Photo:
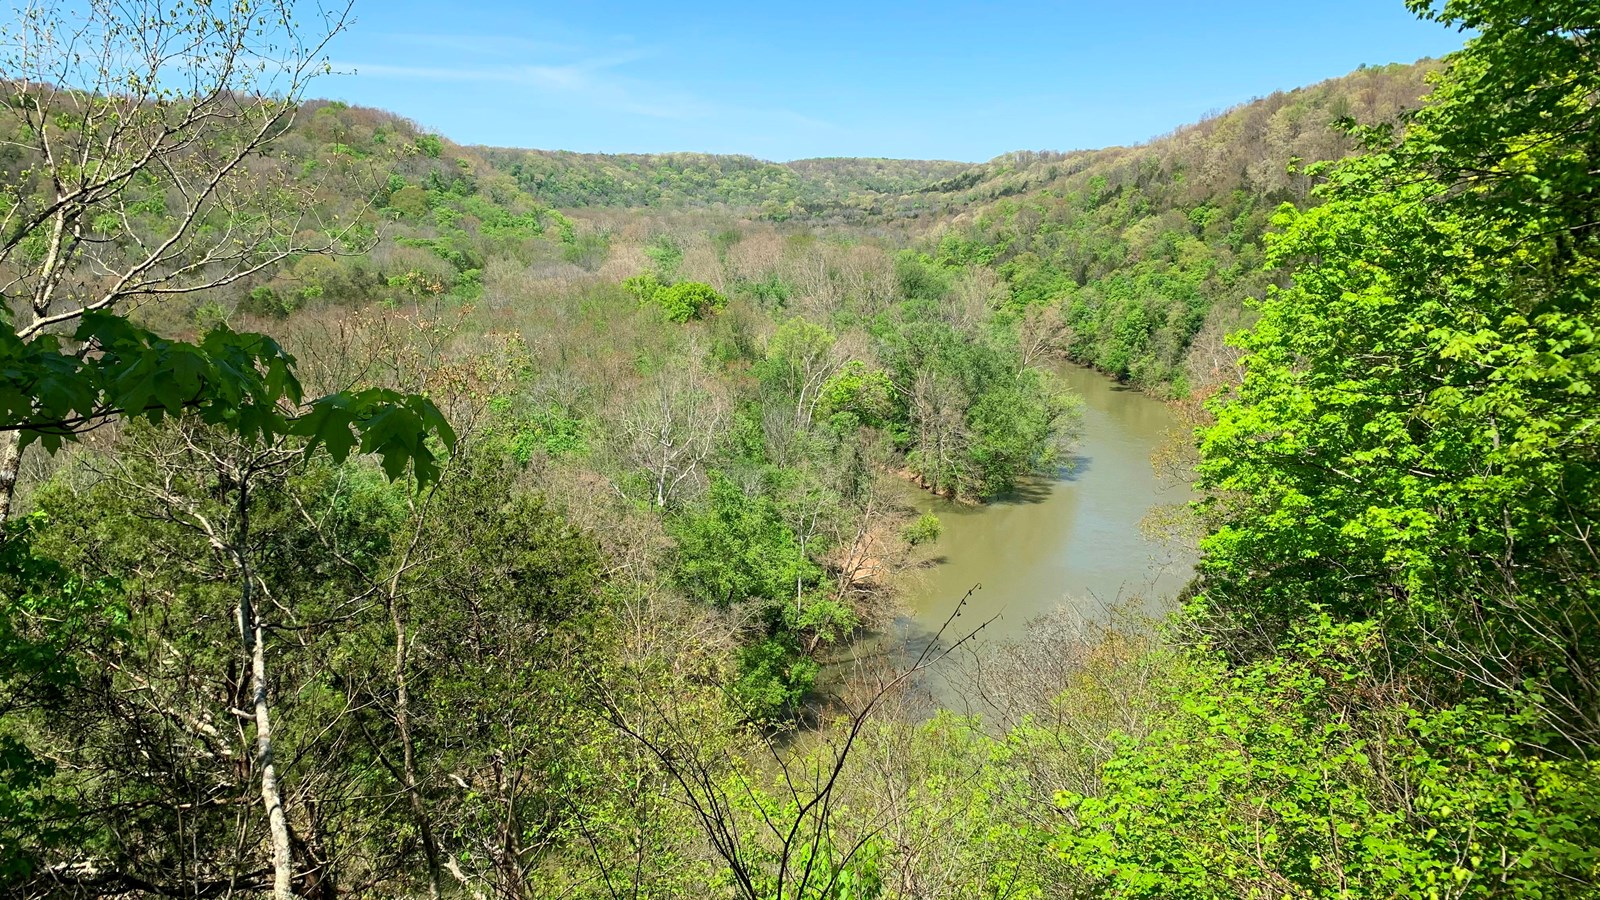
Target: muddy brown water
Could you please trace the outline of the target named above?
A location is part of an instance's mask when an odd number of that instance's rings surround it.
[[[874,659],[905,663],[937,637],[946,645],[987,621],[969,647],[979,657],[1026,636],[1031,621],[1064,605],[1088,620],[1104,620],[1114,607],[1156,616],[1171,608],[1174,597],[1193,574],[1194,551],[1146,536],[1140,524],[1155,507],[1186,503],[1192,496],[1187,485],[1158,477],[1150,457],[1178,424],[1169,405],[1088,369],[1072,366],[1059,370],[1069,387],[1083,399],[1082,432],[1072,459],[1055,477],[1031,479],[1013,493],[980,506],[960,505],[908,488],[908,499],[919,511],[932,510],[944,525],[935,553],[936,564],[918,574],[905,591],[906,612],[886,632],[858,642],[830,668],[835,671]],[[958,706],[950,692],[931,676],[922,679],[940,706]],[[977,586],[960,615],[941,636],[938,631],[973,586]]]

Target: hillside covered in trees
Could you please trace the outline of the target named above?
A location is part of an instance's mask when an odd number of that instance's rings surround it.
[[[210,299],[224,313],[270,318],[308,307],[332,308],[442,296],[471,300],[481,297],[484,280],[515,268],[517,278],[595,286],[616,283],[649,267],[653,242],[666,241],[673,260],[686,252],[692,278],[761,306],[816,293],[815,281],[862,278],[825,261],[814,274],[798,253],[754,248],[818,238],[835,246],[855,245],[853,268],[885,254],[904,270],[925,269],[943,280],[970,285],[966,302],[998,309],[1032,340],[1158,394],[1184,395],[1228,380],[1236,356],[1222,338],[1249,321],[1248,300],[1260,299],[1275,277],[1264,269],[1260,242],[1278,205],[1311,202],[1307,161],[1340,157],[1355,146],[1337,122],[1385,123],[1417,104],[1432,64],[1371,68],[1316,86],[1257,100],[1142,146],[1076,153],[1015,153],[980,165],[837,159],[774,164],[746,158],[691,155],[620,157],[460,147],[389,114],[323,102],[306,103],[273,150],[302,181],[314,181],[319,219],[339,223],[340,255],[307,255]]]
[[[346,9],[288,25],[283,4],[166,6],[151,16],[91,3],[79,33],[63,32],[64,8],[28,6],[8,28],[0,128],[0,280],[7,300],[0,356],[0,893],[26,898],[243,897],[1234,898],[1600,897],[1600,556],[1595,555],[1600,201],[1600,12],[1589,0],[1411,0],[1417,14],[1468,30],[1464,49],[1442,60],[1374,68],[1246,103],[1136,147],[1009,154],[985,163],[599,154],[462,146],[389,113],[313,99],[326,38],[350,26]],[[983,715],[930,707],[920,677],[978,650],[982,627],[966,599],[936,636],[845,670],[843,653],[884,637],[941,553],[942,522],[917,502],[931,492],[958,504],[1015,503],[1070,464],[1086,418],[1059,373],[1075,362],[1171,402],[1194,424],[1157,460],[1199,492],[1171,530],[1199,541],[1195,578],[1161,621],[1041,619],[1017,645],[984,645]]]
[[[513,175],[524,189],[543,202],[559,207],[617,206],[640,207],[718,205],[757,210],[764,217],[778,219],[837,208],[870,210],[876,204],[901,202],[943,180],[969,171],[970,165],[954,162],[843,158],[799,160],[787,163],[774,163],[747,157],[698,154],[628,155],[582,154],[548,151],[495,149],[486,151],[492,165]]]

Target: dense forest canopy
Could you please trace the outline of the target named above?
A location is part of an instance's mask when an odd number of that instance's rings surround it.
[[[1442,60],[1373,68],[1244,104],[1134,148],[1009,154],[986,163],[594,154],[461,146],[390,113],[311,99],[327,39],[349,26],[348,8],[296,22],[290,2],[62,6],[28,6],[7,28],[0,134],[0,274],[8,326],[0,337],[0,888],[15,897],[633,897],[850,898],[1594,897],[1600,894],[1600,556],[1596,555],[1600,266],[1600,9],[1590,0],[1409,0],[1416,14],[1466,31],[1466,47]],[[1062,472],[1086,421],[1058,374],[1071,361],[1170,401],[1191,422],[1158,463],[1194,481],[1202,500],[1172,515],[1201,548],[1194,579],[1162,622],[1039,620],[1023,643],[989,650],[988,713],[966,717],[919,702],[918,675],[975,646],[965,600],[934,640],[848,672],[829,665],[895,620],[921,569],[938,564],[943,523],[913,503],[927,492],[975,506]]]

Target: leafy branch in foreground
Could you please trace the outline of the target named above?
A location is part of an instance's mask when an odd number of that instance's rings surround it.
[[[438,437],[448,449],[455,444],[455,433],[438,408],[428,398],[377,388],[341,392],[304,404],[292,357],[268,336],[217,327],[195,343],[167,340],[110,312],[84,312],[72,339],[82,349],[65,353],[61,338],[47,333],[26,341],[10,330],[0,329],[0,431],[17,433],[22,448],[36,441],[50,451],[117,416],[154,422],[189,412],[208,425],[222,426],[245,440],[265,440],[279,436],[304,436],[308,450],[322,445],[338,463],[355,451],[378,454],[390,479],[402,477],[409,462],[420,483],[435,480],[439,466],[427,438]]]
[[[19,7],[0,27],[0,137],[19,164],[0,170],[0,296],[12,317],[8,353],[26,360],[6,381],[34,386],[48,394],[43,412],[62,411],[56,419],[8,418],[0,435],[0,522],[9,517],[27,426],[35,422],[53,437],[97,421],[96,404],[173,412],[188,404],[225,418],[230,397],[183,396],[184,388],[240,385],[238,376],[220,377],[209,366],[241,363],[254,352],[218,336],[197,353],[169,343],[130,366],[120,360],[141,338],[115,329],[103,318],[85,336],[108,338],[111,359],[89,365],[116,371],[117,383],[95,378],[82,361],[49,362],[38,354],[60,349],[59,337],[92,313],[127,313],[132,306],[197,298],[304,255],[336,253],[361,237],[355,221],[322,213],[314,180],[272,158],[273,144],[292,126],[307,84],[328,68],[324,49],[349,22],[349,2],[311,9],[290,0],[205,0],[183,3],[48,0]],[[170,391],[162,385],[162,362],[176,366]],[[251,402],[251,415],[265,415],[266,403]],[[285,379],[268,368],[276,389]],[[26,405],[9,392],[11,409]],[[315,28],[298,22],[304,11]]]

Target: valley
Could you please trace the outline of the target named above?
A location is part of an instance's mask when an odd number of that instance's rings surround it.
[[[0,894],[33,900],[152,897],[857,900],[979,898],[1595,897],[1600,889],[1600,560],[1591,544],[1600,486],[1597,10],[1589,0],[1411,0],[1412,14],[1461,35],[1461,50],[1251,98],[1134,146],[1007,153],[986,161],[568,151],[464,145],[394,112],[321,98],[352,8],[274,3],[43,4],[14,9],[3,47],[0,395]],[[639,86],[617,72],[651,54],[629,51],[580,64],[485,70],[391,62],[380,73],[471,91],[590,92],[600,106]],[[637,116],[710,123],[719,106],[662,100]],[[414,55],[446,52],[439,35],[385,36]]]

